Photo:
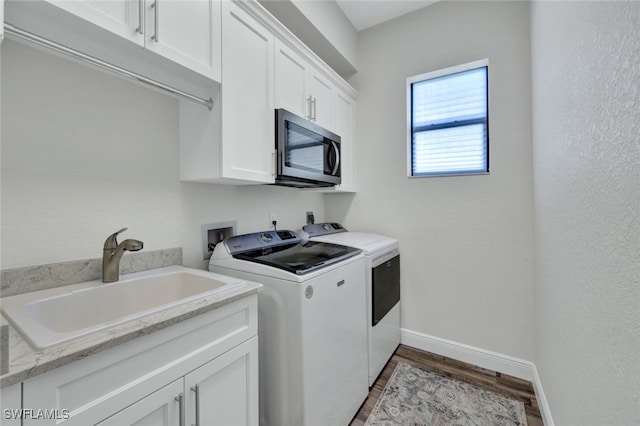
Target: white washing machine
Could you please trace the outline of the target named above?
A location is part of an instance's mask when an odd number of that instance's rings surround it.
[[[260,424],[267,426],[303,426],[332,425],[343,426],[349,424],[368,395],[367,351],[366,291],[363,254],[361,250],[332,243],[304,240],[291,231],[268,231],[232,237],[216,246],[209,263],[210,271],[258,282],[264,285],[258,294],[259,326]]]
[[[374,382],[400,343],[400,262],[398,241],[392,238],[380,235],[360,232],[350,232],[338,223],[321,223],[303,226],[303,231],[310,240],[335,243],[361,249],[365,253],[367,315],[368,347],[368,382],[371,387]]]

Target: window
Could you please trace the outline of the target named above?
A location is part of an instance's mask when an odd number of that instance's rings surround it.
[[[487,174],[489,170],[488,129],[488,60],[479,60],[471,63],[407,78],[408,134],[408,176],[413,177],[476,174]]]

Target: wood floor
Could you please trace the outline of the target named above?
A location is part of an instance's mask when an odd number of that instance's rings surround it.
[[[408,363],[496,393],[509,398],[517,399],[523,402],[526,410],[528,426],[543,426],[539,409],[532,384],[528,381],[517,378],[430,353],[400,345],[375,382],[367,398],[349,426],[359,426],[363,425],[399,361]]]

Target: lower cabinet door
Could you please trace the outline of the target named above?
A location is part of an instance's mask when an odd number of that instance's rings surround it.
[[[164,387],[99,423],[98,426],[126,426],[130,425],[141,426],[175,426],[180,424],[181,406],[180,396],[182,395],[182,404],[184,404],[183,384],[183,379],[181,378]]]
[[[185,376],[185,391],[187,395],[186,414],[186,425],[220,425],[231,426],[258,425],[258,337],[256,336],[198,368]]]
[[[0,424],[3,426],[20,426],[21,424],[22,405],[21,396],[21,384],[18,383],[1,389],[0,394],[0,400],[2,403],[2,417],[0,417]],[[0,8],[2,7],[2,3],[0,0]]]

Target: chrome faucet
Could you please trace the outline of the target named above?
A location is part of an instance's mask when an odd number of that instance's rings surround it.
[[[117,235],[127,230],[126,227],[110,235],[105,241],[103,249],[103,257],[102,280],[105,283],[114,282],[119,280],[119,266],[120,260],[125,251],[140,251],[143,247],[143,242],[138,240],[128,239],[119,244],[117,242]]]

